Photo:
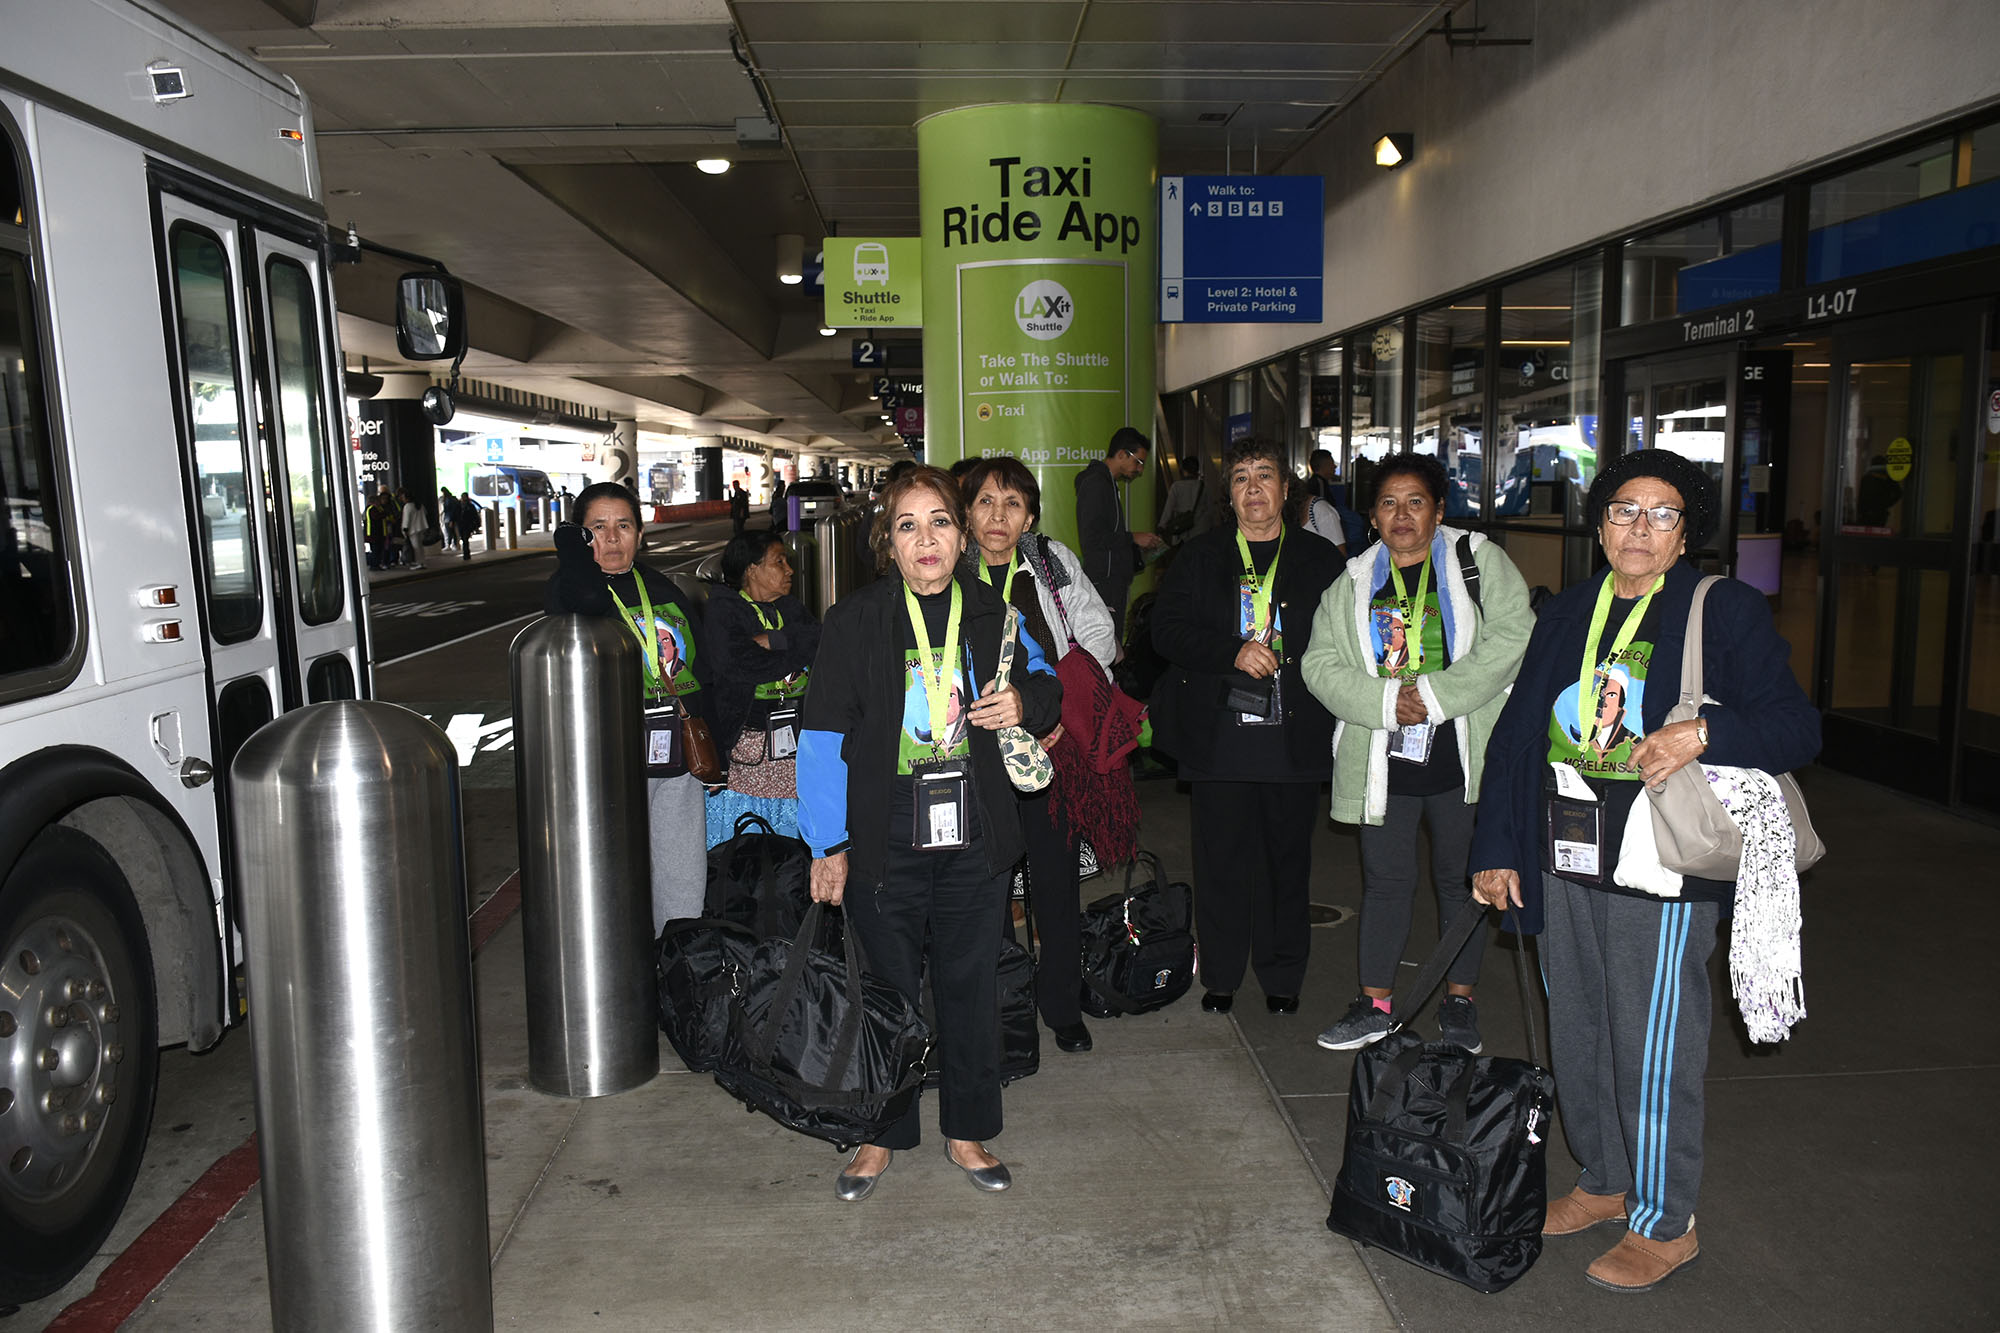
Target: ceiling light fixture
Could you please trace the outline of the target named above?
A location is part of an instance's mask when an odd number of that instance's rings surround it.
[[[1388,169],[1395,169],[1407,163],[1413,155],[1414,146],[1413,135],[1409,133],[1390,133],[1379,137],[1374,144],[1374,160],[1376,165]]]
[[[730,159],[719,157],[709,157],[695,160],[695,167],[705,174],[714,175],[721,175],[727,173],[730,169],[732,164]]]
[[[836,335],[837,331],[834,327],[823,326],[818,329],[821,337],[832,337]]]
[[[799,285],[803,280],[803,256],[804,238],[798,234],[780,234],[775,237],[777,257],[777,275],[780,282],[786,285]]]

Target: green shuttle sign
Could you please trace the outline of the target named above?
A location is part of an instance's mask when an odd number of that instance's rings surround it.
[[[871,238],[827,237],[824,242],[824,314],[827,327],[920,327],[923,323],[922,251],[920,238]]]

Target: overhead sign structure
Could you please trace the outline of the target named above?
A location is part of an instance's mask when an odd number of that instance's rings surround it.
[[[921,327],[923,320],[921,239],[913,237],[883,238],[827,237],[824,243],[824,317],[828,328]]]
[[[1323,180],[1317,176],[1163,176],[1159,188],[1161,228],[1160,313],[1161,322],[1234,323],[1319,322],[1322,317],[1324,243],[1323,228]]]

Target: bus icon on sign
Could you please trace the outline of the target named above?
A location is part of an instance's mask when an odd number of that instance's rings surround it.
[[[889,257],[885,246],[876,242],[863,242],[856,245],[853,260],[853,279],[857,286],[871,282],[887,286],[889,279]]]

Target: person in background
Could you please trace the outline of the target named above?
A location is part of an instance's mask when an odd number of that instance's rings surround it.
[[[1502,550],[1484,537],[1440,525],[1447,485],[1445,469],[1433,456],[1404,453],[1387,457],[1377,474],[1373,514],[1382,540],[1348,567],[1320,603],[1302,673],[1308,686],[1339,722],[1333,768],[1332,818],[1357,827],[1364,890],[1358,932],[1360,992],[1343,1016],[1317,1037],[1320,1047],[1354,1050],[1386,1036],[1394,987],[1410,931],[1419,860],[1418,825],[1429,824],[1429,858],[1441,932],[1468,899],[1467,861],[1488,741],[1534,627],[1524,581]],[[1483,933],[1473,936],[1451,965],[1438,1015],[1439,1036],[1476,1054],[1482,1047],[1473,997],[1486,941]]]
[[[461,541],[458,528],[459,500],[446,488],[441,487],[439,494],[440,530],[444,550],[449,552]]]
[[[769,506],[771,531],[782,533],[789,529],[788,516],[785,502],[787,491],[787,486],[783,475],[774,470],[774,476]]]
[[[691,716],[706,717],[706,695],[695,665],[703,659],[699,638],[700,614],[666,574],[637,562],[643,531],[637,497],[615,481],[588,486],[578,497],[578,522],[561,524],[554,533],[559,566],[545,588],[545,613],[614,616],[629,628],[639,643],[645,704],[649,711],[662,708],[676,698]],[[667,920],[701,916],[706,892],[704,785],[684,770],[678,774],[647,777],[647,817],[651,858],[652,927],[655,937]]]
[[[1177,479],[1169,489],[1158,526],[1160,537],[1172,544],[1178,544],[1198,530],[1203,530],[1201,504],[1205,491],[1205,484],[1198,458],[1190,456],[1177,460]]]
[[[470,538],[482,528],[484,509],[479,500],[468,491],[462,494],[459,499],[458,520],[461,556],[463,560],[470,560]]]
[[[1745,582],[1723,578],[1706,597],[1702,627],[1703,701],[1698,718],[1665,724],[1678,698],[1686,626],[1701,573],[1683,557],[1712,534],[1722,497],[1701,466],[1663,448],[1627,452],[1599,469],[1584,502],[1610,566],[1544,603],[1517,680],[1488,743],[1485,787],[1472,847],[1473,893],[1488,906],[1521,908],[1523,930],[1540,930],[1553,1063],[1564,1134],[1582,1171],[1573,1191],[1548,1203],[1544,1236],[1567,1236],[1607,1223],[1625,1223],[1624,1236],[1585,1270],[1590,1283],[1616,1291],[1646,1291],[1699,1255],[1694,1212],[1703,1172],[1704,1095],[1712,1013],[1708,968],[1720,920],[1734,901],[1736,885],[1686,875],[1672,898],[1618,883],[1626,823],[1652,817],[1640,785],[1658,786],[1688,763],[1786,772],[1810,763],[1820,748],[1820,715],[1797,682],[1765,597]],[[1630,678],[1621,721],[1637,739],[1607,750],[1594,744],[1607,716],[1596,697],[1619,667]]]
[[[1313,498],[1333,504],[1345,503],[1344,488],[1339,485],[1337,466],[1331,452],[1325,449],[1315,449],[1309,457],[1306,490]]]
[[[1297,1013],[1310,944],[1309,875],[1317,789],[1326,776],[1334,723],[1300,675],[1300,662],[1314,641],[1313,611],[1343,565],[1332,545],[1304,535],[1286,515],[1293,477],[1276,445],[1252,438],[1233,445],[1225,460],[1231,522],[1180,547],[1153,608],[1152,642],[1170,665],[1150,699],[1156,746],[1179,760],[1181,779],[1191,783],[1195,907],[1204,1011],[1228,1013],[1247,966],[1253,966],[1271,1013]]]
[[[422,569],[421,550],[422,536],[428,526],[427,516],[422,505],[405,490],[398,490],[397,497],[401,503],[400,522],[402,543],[406,561],[413,569]]]
[[[1120,487],[1145,471],[1151,442],[1134,427],[1121,427],[1112,436],[1103,459],[1092,462],[1075,478],[1075,515],[1084,571],[1113,615],[1115,629],[1122,643],[1130,587],[1144,551],[1161,548],[1163,540],[1152,532],[1133,533]]]
[[[927,969],[936,1008],[934,1058],[942,1069],[937,1110],[947,1158],[981,1191],[1007,1190],[1011,1173],[983,1144],[1002,1130],[997,963],[1012,868],[1024,852],[1017,801],[1003,763],[997,731],[1013,724],[1046,735],[1060,720],[1061,689],[1031,633],[1021,631],[1009,686],[994,688],[1007,616],[1000,593],[979,580],[964,563],[965,516],[957,485],[940,469],[915,465],[886,488],[873,536],[880,577],[837,602],[828,612],[805,713],[798,768],[801,834],[813,853],[810,881],[813,900],[842,906],[875,975],[917,1003]],[[921,1134],[921,1097],[901,1120],[856,1153],[836,1179],[836,1198],[855,1203],[872,1192],[896,1149],[916,1148]]]
[[[1087,735],[1069,736],[1060,722],[1042,741],[1056,769],[1055,780],[1042,792],[1018,794],[1030,872],[1032,924],[1041,946],[1036,968],[1036,1007],[1063,1052],[1082,1052],[1093,1046],[1080,1006],[1082,980],[1078,864],[1082,817],[1093,817],[1092,842],[1106,861],[1128,860],[1136,831],[1138,808],[1128,766],[1120,762],[1110,774],[1098,775],[1088,745],[1108,722],[1100,713]],[[1057,664],[1066,710],[1091,698],[1095,681],[1074,674],[1079,667],[1107,682],[1118,651],[1112,615],[1086,579],[1077,556],[1062,544],[1032,531],[1040,516],[1040,486],[1030,470],[1011,455],[977,459],[961,480],[980,579],[1021,611],[1023,625]]]
[[[750,504],[749,494],[739,479],[733,482],[728,501],[728,511],[733,527],[733,536],[743,536],[747,523]]]
[[[778,834],[797,835],[796,755],[802,702],[807,692],[810,669],[819,644],[821,625],[792,592],[793,574],[782,532],[753,530],[731,540],[722,552],[721,573],[732,594],[711,596],[706,605],[704,631],[711,680],[713,736],[719,752],[729,757],[727,789],[710,796],[707,808],[709,845],[731,837],[738,816],[752,812],[764,818]]]

